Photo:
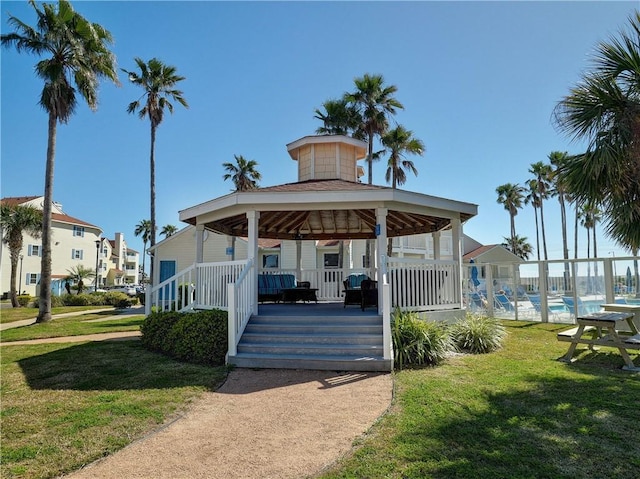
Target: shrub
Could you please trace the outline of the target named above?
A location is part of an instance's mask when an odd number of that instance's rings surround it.
[[[63,297],[63,301],[65,306],[88,306],[93,304],[90,295],[86,294],[79,294],[81,295],[73,294],[68,294]]]
[[[51,306],[54,307],[59,307],[64,306],[64,301],[62,296],[58,296],[52,295],[51,298]]]
[[[426,364],[435,365],[441,362],[454,347],[444,324],[423,320],[415,313],[396,310],[393,315],[391,327],[394,353],[395,366],[401,369],[405,366]]]
[[[227,313],[220,310],[212,310],[193,313],[180,313],[173,311],[152,314],[146,318],[141,327],[142,335],[142,344],[151,350],[160,352],[186,362],[213,365],[223,365],[228,348],[227,333]]]
[[[498,320],[482,315],[467,313],[466,318],[451,326],[450,331],[453,341],[459,350],[474,353],[486,353],[494,351],[502,347],[503,341],[506,335],[506,330]]]
[[[30,304],[33,299],[30,295],[18,295],[17,298],[18,303],[20,307],[26,307]]]

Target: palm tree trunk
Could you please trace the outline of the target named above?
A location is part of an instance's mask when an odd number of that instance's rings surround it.
[[[142,276],[141,285],[144,281],[145,271],[145,267],[146,247],[146,241],[143,241],[142,263]]]
[[[51,244],[53,189],[57,125],[57,119],[54,114],[50,111],[48,122],[48,138],[43,209],[42,246],[41,273],[40,279],[39,312],[36,321],[38,323],[46,322],[52,320],[51,309],[51,291],[52,257]]]
[[[155,188],[155,157],[154,152],[155,148],[156,126],[151,119],[151,136],[150,159],[150,229],[151,227],[149,243],[150,241],[150,249],[154,248],[156,241],[156,233]],[[150,284],[153,285],[154,281],[154,266],[153,253],[150,254]]]
[[[537,260],[540,261],[540,250],[539,229],[537,208],[537,207],[534,206],[535,228],[536,226],[536,244]]]
[[[594,224],[592,229],[593,245],[593,256],[595,260],[598,257],[597,254],[596,229],[596,224],[594,219]],[[598,269],[598,265],[597,261],[594,261],[594,280],[596,284],[595,287],[594,293],[597,293],[599,288]]]
[[[514,252],[516,247],[515,242],[516,233],[515,228],[515,214],[512,213],[514,212],[510,212],[510,220],[511,238],[511,242],[512,252]]]
[[[543,243],[544,257],[545,261],[548,260],[548,257],[546,241],[546,236],[544,219],[543,210],[543,201],[541,198],[540,205],[540,217],[541,223],[542,237]]]
[[[19,251],[15,251],[10,251],[10,263],[11,267],[10,276],[10,296],[12,307],[15,308],[19,306],[17,298],[16,289],[16,279],[17,275],[18,259]]]
[[[561,224],[563,247],[563,259],[568,259],[569,255],[568,249],[567,230],[567,224],[566,207],[563,194],[564,193],[560,192],[558,197],[560,205],[561,219]],[[563,287],[565,291],[569,289],[570,266],[568,262],[564,262],[564,283]]]
[[[579,214],[578,205],[576,201],[575,210],[574,235],[574,259],[578,259],[578,248],[579,218]]]
[[[373,151],[373,136],[372,132],[368,132],[368,155],[367,159],[368,171],[368,184],[372,184],[372,173]]]

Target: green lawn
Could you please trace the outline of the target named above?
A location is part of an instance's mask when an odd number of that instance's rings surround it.
[[[0,336],[3,343],[14,341],[79,335],[126,331],[138,331],[145,317],[141,315],[132,316],[120,319],[111,319],[103,321],[90,321],[111,317],[119,312],[115,310],[102,312],[96,313],[87,312],[87,314],[62,318],[55,318],[51,321],[44,323],[32,324],[20,327],[7,329],[1,332]]]
[[[2,347],[0,384],[2,433],[0,478],[50,478],[71,471],[121,448],[152,430],[188,406],[189,402],[207,390],[214,390],[226,375],[226,368],[214,368],[181,363],[144,349],[138,341],[107,342],[6,346]]]
[[[30,319],[35,319],[38,315],[38,308],[18,308],[4,307],[0,309],[0,323],[8,323],[21,320]],[[109,308],[109,306],[66,306],[62,307],[56,307],[52,308],[52,315],[73,312]]]
[[[400,479],[507,478],[636,478],[640,469],[640,373],[619,370],[623,362],[617,350],[603,348],[595,353],[584,350],[576,363],[569,365],[556,360],[567,351],[568,343],[558,343],[554,334],[567,326],[506,322],[509,333],[505,349],[486,355],[453,357],[440,367],[405,371],[396,374],[396,401],[391,411],[358,446],[353,455],[343,460],[321,478],[396,478]],[[640,360],[637,355],[632,355],[638,365]]]

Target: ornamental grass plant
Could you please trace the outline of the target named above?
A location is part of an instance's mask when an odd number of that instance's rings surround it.
[[[501,348],[506,334],[506,330],[500,321],[486,316],[467,312],[465,318],[457,322],[450,327],[450,332],[453,343],[455,344],[459,351],[475,354],[482,354],[492,352]]]

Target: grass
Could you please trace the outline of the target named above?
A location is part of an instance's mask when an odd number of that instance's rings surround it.
[[[505,477],[512,478],[625,478],[637,476],[640,464],[637,446],[640,441],[640,407],[640,373],[619,370],[624,363],[617,350],[605,347],[594,353],[583,349],[577,362],[569,365],[556,360],[567,351],[568,344],[556,341],[555,333],[567,326],[504,321],[508,334],[504,350],[484,355],[461,355],[448,359],[442,366],[402,371],[396,374],[396,394],[393,408],[361,442],[353,453],[323,475],[321,479],[358,478],[439,479]]]
[[[0,309],[0,324],[8,323],[21,320],[30,319],[34,319],[38,316],[39,308],[18,308],[4,307]],[[52,315],[87,310],[102,309],[109,308],[109,306],[67,306],[63,307],[56,307],[52,308]]]
[[[208,390],[214,390],[226,374],[225,368],[213,368],[182,363],[145,350],[138,341],[3,346],[1,359],[2,373],[0,380],[2,435],[0,476],[4,478],[50,478],[71,471],[119,449],[149,432],[179,413],[195,398]]]
[[[118,313],[113,311],[106,311],[97,313],[88,313],[83,315],[60,318],[55,318],[51,321],[44,323],[31,324],[31,325],[7,329],[1,332],[1,338],[3,343],[14,341],[91,334],[125,331],[138,331],[145,317],[144,315],[139,315],[127,317],[120,319],[111,319],[103,321],[89,322],[92,320],[97,320],[113,316]]]

